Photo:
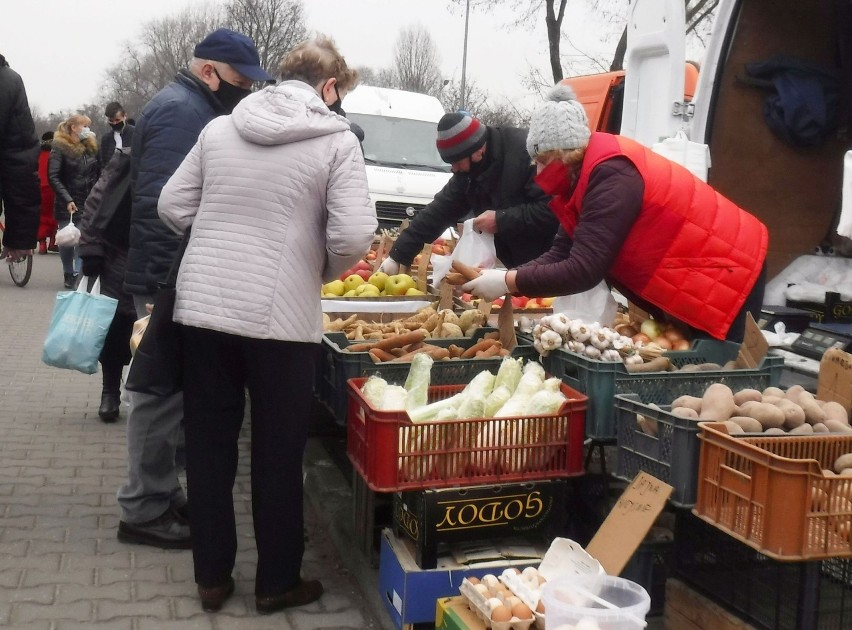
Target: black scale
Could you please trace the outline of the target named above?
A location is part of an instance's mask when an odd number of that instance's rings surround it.
[[[852,324],[828,323],[813,323],[801,333],[791,346],[792,351],[803,356],[819,360],[821,359],[825,351],[831,348],[836,348],[846,351],[852,350]]]

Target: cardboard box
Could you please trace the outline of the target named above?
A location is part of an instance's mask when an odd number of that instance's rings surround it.
[[[504,569],[513,566],[523,567],[539,565],[545,550],[543,546],[532,551],[527,547],[518,551],[524,555],[524,559],[512,559],[512,547],[490,546],[490,552],[484,547],[466,557],[460,553],[454,558],[441,556],[436,569],[422,570],[416,565],[409,542],[397,537],[389,528],[382,532],[379,573],[380,594],[389,615],[398,629],[408,624],[434,622],[436,613],[436,603],[438,599],[458,595],[461,582],[466,577],[481,577],[489,573],[498,574]]]
[[[465,598],[461,596],[443,598],[436,601],[435,626],[436,630],[486,630],[486,626],[475,613],[471,611]]]
[[[414,543],[416,563],[423,569],[435,568],[440,549],[453,543],[515,537],[542,542],[552,539],[563,525],[566,484],[562,479],[538,482],[505,484],[394,493],[393,519],[397,533],[408,537]]]
[[[842,300],[839,293],[829,291],[825,293],[825,301],[821,303],[791,300],[786,300],[786,306],[802,309],[809,312],[814,322],[821,323],[847,323],[852,322],[852,302]]]
[[[835,401],[842,405],[849,412],[852,407],[852,354],[836,349],[829,349],[824,354],[820,364],[817,393],[817,399],[825,401]]]

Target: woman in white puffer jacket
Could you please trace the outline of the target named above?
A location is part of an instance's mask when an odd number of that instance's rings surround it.
[[[237,442],[244,413],[246,387],[251,399],[253,512],[258,558],[255,592],[258,612],[266,613],[315,601],[323,591],[318,580],[302,580],[303,529],[302,458],[307,435],[314,374],[322,332],[320,285],[336,278],[368,251],[378,224],[370,201],[361,149],[346,119],[332,112],[357,78],[329,38],[322,37],[300,44],[281,63],[281,82],[245,97],[230,116],[217,117],[202,131],[196,144],[162,191],[158,207],[161,219],[179,234],[192,229],[178,277],[174,319],[184,326],[184,395],[188,489],[196,582],[205,609],[216,609],[233,591],[232,573],[237,547],[232,495],[237,465]]]

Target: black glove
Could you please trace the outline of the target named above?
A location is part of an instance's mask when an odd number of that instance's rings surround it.
[[[82,272],[84,276],[91,277],[96,277],[102,275],[104,264],[104,258],[100,256],[87,256],[81,258],[82,262]]]

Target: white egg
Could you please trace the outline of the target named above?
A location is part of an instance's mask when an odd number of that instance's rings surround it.
[[[488,591],[489,593],[488,588],[485,584],[479,583],[480,584],[475,584],[473,587],[476,591],[485,597],[487,597]]]
[[[501,606],[499,607],[504,607],[504,602],[496,597],[491,597],[493,598],[488,599],[487,604],[489,611],[493,611],[496,607]]]
[[[488,586],[489,590],[494,590],[499,583],[498,578],[492,574],[488,574],[483,577],[481,581]]]
[[[538,570],[534,567],[527,567],[522,571],[522,576],[527,579],[535,578],[537,579],[538,574]]]

